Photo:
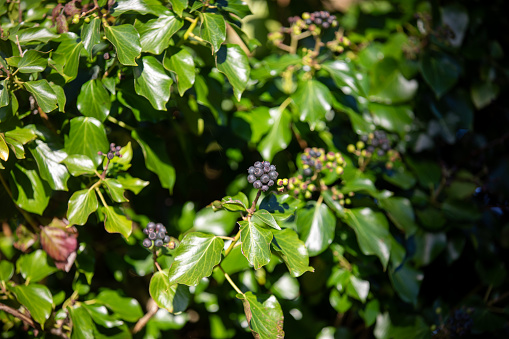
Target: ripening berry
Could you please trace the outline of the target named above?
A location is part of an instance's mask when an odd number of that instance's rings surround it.
[[[347,147],[347,151],[350,153],[354,153],[355,151],[355,146],[353,144],[349,144]]]
[[[255,175],[251,174],[249,175],[248,175],[247,179],[249,183],[253,183],[257,180],[256,179]]]
[[[154,243],[155,246],[157,247],[161,247],[163,244],[163,240],[159,239],[157,239]]]
[[[167,235],[167,236],[164,237],[163,242],[167,244],[168,243],[171,241],[171,237]]]
[[[146,248],[150,248],[152,245],[152,241],[149,239],[145,238],[143,241],[143,246]]]
[[[356,144],[357,149],[363,149],[365,146],[364,142],[360,141],[359,140]]]
[[[157,233],[157,238],[160,239],[164,239],[166,235],[165,232],[160,231],[160,232]]]
[[[265,174],[261,176],[260,180],[263,184],[267,184],[269,181],[270,180],[269,175]]]
[[[148,234],[148,238],[151,240],[155,240],[157,237],[157,233],[155,232],[151,232]]]
[[[269,189],[269,186],[267,185],[263,185],[261,188],[262,191],[265,192]]]
[[[262,182],[260,180],[256,180],[253,184],[253,187],[256,189],[260,189],[262,186]]]
[[[271,180],[276,180],[278,176],[278,172],[276,172],[275,170],[270,172],[269,173],[268,175]]]

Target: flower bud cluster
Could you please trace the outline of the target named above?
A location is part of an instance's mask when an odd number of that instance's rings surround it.
[[[252,184],[255,189],[260,189],[264,192],[268,190],[270,186],[273,186],[279,174],[276,170],[276,166],[269,163],[271,162],[265,161],[262,162],[258,161],[248,168],[248,174],[247,178],[248,182]]]
[[[351,45],[351,41],[345,36],[344,36],[342,32],[336,32],[335,35],[335,39],[327,42],[325,46],[333,52],[340,53],[344,52],[345,48],[349,47]]]

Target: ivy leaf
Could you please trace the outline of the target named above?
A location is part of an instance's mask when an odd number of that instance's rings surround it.
[[[24,82],[23,85],[27,91],[31,93],[35,98],[38,104],[43,111],[47,113],[52,111],[57,108],[57,96],[49,84],[47,80],[43,80],[31,81]]]
[[[176,250],[173,263],[169,271],[169,283],[172,284],[178,283],[193,286],[198,284],[202,278],[210,276],[214,267],[221,261],[221,253],[224,246],[224,241],[214,235],[197,232],[193,232],[187,234],[181,241],[179,246]]]
[[[271,161],[276,153],[287,148],[292,139],[292,134],[290,126],[291,120],[291,114],[286,110],[281,110],[278,108],[271,108],[269,111],[271,117],[269,122],[272,126],[269,132],[259,143],[257,149],[266,161]]]
[[[66,98],[65,93],[63,87],[60,86],[55,84],[52,82],[48,83],[55,93],[57,97],[57,102],[58,108],[60,112],[65,112]]]
[[[68,137],[65,138],[65,150],[69,155],[78,154],[85,155],[92,160],[96,168],[102,162],[102,157],[96,153],[99,151],[104,151],[109,149],[109,144],[104,127],[100,121],[92,117],[75,117],[70,120],[70,129]]]
[[[415,215],[411,203],[407,198],[401,197],[388,197],[378,199],[380,207],[384,209],[387,213],[389,217],[396,226],[401,230],[405,232],[406,237],[413,235],[417,231],[418,227],[415,222]]]
[[[275,296],[270,296],[264,300],[249,291],[244,294],[237,294],[237,298],[242,300],[247,320],[255,338],[260,339],[280,339],[284,338],[283,324],[284,318],[280,305]]]
[[[221,15],[212,13],[200,13],[201,21],[201,25],[200,32],[201,38],[210,43],[212,47],[212,54],[215,54],[219,49],[221,45],[226,39],[226,27],[224,19]]]
[[[77,234],[76,230],[72,228],[68,228],[52,226],[41,227],[41,231],[40,235],[41,245],[45,252],[54,260],[57,267],[68,272],[76,256],[77,244]]]
[[[81,30],[81,39],[84,47],[87,51],[90,56],[92,56],[92,50],[95,45],[101,43],[100,36],[100,19],[94,18],[88,23],[84,23]]]
[[[313,131],[317,123],[324,120],[327,113],[331,110],[333,98],[331,93],[326,85],[316,80],[311,80],[309,81],[304,81],[300,82],[296,91],[292,97],[295,104],[296,111],[299,115],[299,119],[304,122],[308,122]]]
[[[182,285],[169,283],[169,268],[164,270],[155,272],[150,281],[149,292],[151,296],[159,307],[167,309],[171,313],[179,313],[185,311],[189,303],[190,297],[189,289]]]
[[[17,65],[18,69],[20,73],[32,73],[41,72],[45,70],[48,64],[47,57],[46,59],[46,54],[35,50],[28,50],[19,61]]]
[[[67,182],[70,176],[70,175],[66,167],[60,163],[68,156],[62,149],[59,149],[53,145],[44,142],[40,140],[36,140],[34,145],[32,144],[29,148],[37,164],[41,178],[45,180],[53,190],[68,191]]]
[[[112,200],[119,203],[130,201],[124,197],[125,190],[124,188],[118,180],[110,178],[108,178],[102,181],[107,188],[107,190]]]
[[[24,145],[33,140],[37,137],[35,133],[32,129],[28,128],[22,128],[16,127],[15,129],[5,132],[4,137],[6,142],[11,148],[14,152],[17,159],[24,159],[25,155],[23,145]]]
[[[68,205],[67,217],[70,226],[73,225],[84,225],[87,221],[90,214],[97,210],[98,206],[97,196],[95,190],[91,189],[83,189],[74,193],[69,200]]]
[[[46,187],[39,176],[37,171],[33,169],[28,169],[23,167],[17,162],[14,169],[11,171],[9,180],[12,193],[13,199],[18,206],[27,211],[41,215],[44,211],[49,202],[49,188]]]
[[[164,6],[157,0],[118,0],[112,7],[112,16],[119,16],[124,13],[131,11],[133,11],[143,15],[147,14],[160,15],[163,13],[167,13],[168,9]]]
[[[331,76],[336,85],[347,95],[351,93],[358,95],[365,96],[365,94],[362,87],[359,83],[354,73],[351,68],[350,64],[343,60],[337,60],[333,61],[326,62],[321,65],[323,69],[327,71]]]
[[[382,127],[389,131],[397,132],[403,140],[408,131],[409,132],[414,121],[414,115],[409,106],[403,105],[387,105],[376,103],[370,103],[368,107],[373,117],[373,122],[377,125]]]
[[[257,223],[252,220],[243,220],[238,222],[240,226],[241,238],[242,243],[241,246],[243,254],[254,267],[255,270],[269,263],[271,257],[270,244],[273,238],[273,235],[269,228],[262,224]]]
[[[277,223],[273,216],[272,216],[270,212],[264,209],[259,209],[252,215],[253,222],[260,224],[264,224],[277,230],[281,230],[281,228]]]
[[[121,326],[125,323],[121,320],[116,319],[116,317],[108,314],[108,310],[105,306],[101,305],[88,305],[83,303],[81,306],[86,309],[93,321],[99,325],[105,328],[113,328]]]
[[[121,64],[128,66],[137,66],[135,59],[141,55],[141,50],[140,37],[133,25],[127,24],[116,26],[104,26],[105,36],[114,46],[116,50],[118,59]]]
[[[135,178],[126,173],[123,173],[118,175],[116,180],[121,184],[124,189],[127,189],[131,191],[135,194],[138,194],[144,187],[148,186],[149,182],[138,178]]]
[[[176,53],[172,53],[170,57],[166,52],[163,62],[163,64],[166,69],[176,73],[177,77],[177,82],[178,90],[181,97],[189,88],[191,88],[195,81],[196,71],[193,57],[189,51],[183,48]]]
[[[420,69],[424,79],[429,85],[435,93],[436,97],[439,98],[454,86],[458,79],[461,72],[461,68],[455,59],[447,54],[439,52],[435,53],[428,52],[423,54],[420,61]]]
[[[2,260],[1,262],[0,260],[0,281],[2,281],[6,282],[10,280],[14,273],[14,265],[10,262],[6,260]]]
[[[182,17],[183,10],[187,8],[188,6],[188,0],[170,0],[170,2],[174,11],[181,17]]]
[[[119,233],[123,235],[127,239],[130,235],[132,231],[132,221],[127,219],[125,215],[122,213],[118,207],[104,206],[104,210],[105,218],[104,222],[105,230],[109,233]]]
[[[235,226],[239,215],[235,213],[231,213],[223,210],[215,211],[211,207],[206,207],[197,212],[194,221],[193,226],[195,230],[200,231],[211,233],[224,236],[230,234]]]
[[[394,289],[403,301],[416,305],[421,283],[424,277],[424,273],[416,269],[407,264],[406,264],[399,267],[394,270],[389,270],[389,277],[394,288]]]
[[[172,36],[181,29],[184,24],[183,20],[173,15],[159,15],[157,19],[152,19],[144,23],[137,20],[134,25],[140,36],[140,41],[142,52],[148,52],[157,55],[161,54],[170,44]]]
[[[46,286],[38,284],[32,284],[28,285],[18,285],[10,287],[10,288],[14,293],[19,302],[28,309],[33,319],[40,324],[42,329],[44,329],[44,323],[51,315],[53,307],[53,298],[50,291]]]
[[[369,208],[354,208],[345,211],[346,219],[345,217],[346,222],[355,232],[357,236],[357,241],[362,252],[366,255],[370,255],[374,254],[378,256],[385,270],[389,259],[392,242],[392,237],[388,230],[389,226],[387,220],[383,214],[375,212]]]
[[[314,272],[314,268],[309,266],[309,258],[307,249],[305,246],[304,242],[299,239],[297,233],[291,229],[284,229],[280,231],[271,230],[274,236],[273,247],[276,251],[280,253],[282,258],[286,265],[290,273],[294,277],[298,277],[308,271],[310,272]]]
[[[371,77],[370,95],[372,100],[389,104],[403,102],[410,100],[415,94],[418,87],[418,82],[414,79],[408,80],[400,73],[398,61],[391,57],[386,57],[374,65]]]
[[[167,110],[165,106],[170,97],[171,87],[173,81],[165,71],[164,68],[156,58],[152,56],[144,56],[139,66],[133,69],[134,77],[134,81],[136,93],[143,96],[148,99],[154,108],[158,110],[165,111]]]
[[[127,297],[122,297],[118,292],[111,290],[104,290],[99,293],[96,299],[97,302],[104,305],[116,314],[120,318],[130,322],[135,322],[143,316],[143,313],[141,307],[136,299]]]
[[[68,155],[63,161],[70,173],[74,176],[79,176],[85,174],[93,175],[96,171],[96,166],[93,162],[88,156],[84,155],[76,154]]]
[[[259,209],[269,211],[275,220],[279,223],[283,222],[292,216],[296,210],[300,203],[300,201],[292,196],[288,194],[279,195],[269,194],[264,198],[260,204]]]
[[[171,195],[172,193],[176,178],[175,177],[175,170],[170,161],[167,155],[166,150],[162,141],[152,135],[150,135],[146,132],[136,130],[132,132],[132,136],[141,146],[145,159],[145,163],[148,169],[158,175],[162,187],[169,189]]]
[[[77,108],[83,115],[95,118],[103,123],[110,113],[111,104],[110,95],[103,85],[102,81],[99,79],[92,79],[83,84],[77,99]]]
[[[56,50],[51,55],[51,57],[48,61],[49,65],[52,67],[64,78],[65,82],[69,82],[76,78],[78,72],[79,60],[83,46],[82,42],[76,42],[77,36],[73,33],[67,33],[67,34]]]
[[[229,211],[233,212],[240,211],[247,211],[249,204],[249,202],[246,196],[243,192],[239,192],[237,195],[224,197],[221,201],[221,205],[226,209]]]
[[[45,251],[39,249],[29,254],[22,255],[16,262],[17,267],[17,271],[20,272],[24,279],[34,283],[39,281],[43,279],[49,275],[57,271],[56,267],[48,263],[47,254]]]
[[[4,161],[7,161],[9,157],[9,149],[5,140],[4,134],[2,133],[0,133],[0,159]]]
[[[232,44],[228,44],[220,47],[216,55],[216,66],[221,73],[225,74],[233,88],[236,99],[240,101],[241,96],[246,87],[249,80],[250,69],[248,57],[247,56],[240,46]]]
[[[16,38],[19,39],[19,44],[24,45],[34,44],[41,43],[46,43],[51,40],[55,39],[59,37],[59,35],[53,33],[46,28],[42,27],[35,27],[19,30],[16,35],[12,35],[8,38],[16,44]]]
[[[84,306],[76,305],[68,308],[70,317],[73,325],[71,335],[71,339],[87,339],[95,337],[96,328],[94,324],[90,315],[85,308],[85,304],[81,304]]]
[[[9,105],[10,101],[9,96],[9,91],[7,88],[8,82],[9,81],[5,79],[0,81],[0,108]],[[0,121],[2,120],[0,117]]]
[[[305,207],[297,211],[296,218],[297,230],[305,244],[310,256],[315,256],[321,253],[328,248],[334,237],[336,225],[336,218],[326,204],[309,201]]]
[[[239,17],[241,19],[250,14],[252,14],[246,2],[242,0],[218,0],[217,5],[219,9],[227,12],[232,13]]]

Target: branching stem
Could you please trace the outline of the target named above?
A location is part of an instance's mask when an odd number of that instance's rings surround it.
[[[233,281],[229,275],[225,272],[223,268],[219,265],[219,267],[223,273],[225,277],[227,280],[237,293],[244,295],[244,294],[240,289]]]

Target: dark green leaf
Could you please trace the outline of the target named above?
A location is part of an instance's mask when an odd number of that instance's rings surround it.
[[[83,84],[77,99],[77,108],[83,115],[95,118],[102,122],[106,119],[110,112],[111,104],[110,95],[103,85],[101,79],[92,79]]]
[[[60,190],[67,191],[67,182],[70,176],[70,175],[66,167],[60,163],[67,157],[67,154],[61,149],[52,148],[51,145],[40,140],[36,140],[34,145],[29,148],[37,164],[41,178],[45,180],[53,190]]]
[[[27,50],[19,62],[17,66],[20,73],[32,73],[41,72],[46,69],[48,63],[47,58],[45,53],[39,52],[35,50]]]
[[[264,339],[280,339],[284,338],[283,323],[284,319],[280,304],[274,296],[270,296],[264,300],[249,291],[244,294],[237,294],[237,298],[242,299],[244,306],[244,310],[249,326],[251,329],[255,338]]]
[[[115,317],[109,314],[107,308],[102,305],[88,305],[84,303],[80,306],[85,308],[94,322],[105,328],[113,328],[118,327],[124,324],[124,322],[115,318]]]
[[[242,245],[241,243],[242,252],[249,262],[253,265],[255,270],[269,263],[271,257],[270,244],[273,238],[273,235],[269,228],[262,223],[256,223],[253,219],[243,220],[238,222],[240,226],[241,237]]]
[[[370,96],[372,100],[382,102],[389,104],[403,102],[410,100],[416,92],[418,87],[418,84],[416,80],[408,80],[403,76],[398,68],[398,63],[395,59],[388,57],[375,64],[371,78]]]
[[[38,104],[43,111],[47,113],[52,111],[57,108],[57,96],[47,81],[48,80],[39,80],[35,81],[28,81],[23,84],[27,91],[29,91],[35,98]]]
[[[100,24],[101,22],[99,18],[94,18],[88,23],[84,23],[81,30],[81,39],[84,47],[87,51],[90,56],[92,56],[92,50],[95,45],[101,42],[100,37]]]
[[[96,330],[95,326],[90,315],[86,310],[85,306],[76,305],[69,308],[69,315],[72,320],[73,325],[71,335],[71,339],[87,339],[94,338],[94,334]]]
[[[18,206],[26,211],[42,215],[49,202],[49,190],[40,178],[36,170],[23,168],[18,162],[11,172],[10,183],[13,199]]]
[[[310,256],[315,256],[321,253],[328,248],[334,237],[336,226],[336,219],[334,215],[326,205],[322,203],[317,203],[313,201],[309,201],[305,207],[298,210],[296,216],[297,230],[300,235],[300,239],[304,241],[305,245],[308,250]]]
[[[440,253],[444,251],[447,245],[447,238],[445,233],[430,233],[421,231],[414,235],[415,247],[416,249],[414,254],[413,259],[417,267],[425,266],[433,262],[437,257]]]
[[[327,113],[331,110],[333,98],[331,93],[327,87],[322,83],[316,80],[309,80],[300,82],[296,91],[292,98],[295,104],[295,109],[301,121],[308,122],[312,130],[315,128],[317,123],[324,120]]]
[[[138,194],[144,187],[148,186],[149,182],[141,179],[132,177],[128,174],[124,173],[118,176],[117,177],[117,181],[121,184],[124,189],[127,189],[131,191],[136,194]]]
[[[201,28],[200,30],[201,38],[210,43],[212,48],[212,54],[215,54],[219,49],[221,45],[226,39],[226,27],[224,19],[221,15],[212,13],[200,13],[201,21]]]
[[[432,332],[430,327],[422,317],[418,316],[413,316],[408,319],[404,319],[406,323],[399,325],[392,323],[389,332],[389,338],[403,338],[424,339],[432,339]]]
[[[83,48],[82,42],[76,42],[77,38],[75,34],[68,33],[65,40],[61,42],[55,52],[51,54],[51,57],[48,61],[50,66],[54,68],[64,79],[67,83],[68,82],[76,78],[78,72],[79,60],[81,52]]]
[[[110,178],[106,178],[108,179],[103,180],[103,182],[109,194],[110,198],[114,201],[119,203],[128,201],[124,195],[125,191],[124,187],[121,184],[118,180]]]
[[[37,250],[29,254],[23,255],[18,259],[17,263],[17,271],[20,272],[24,279],[34,283],[39,281],[43,279],[47,276],[58,270],[54,265],[49,266],[46,252],[42,250]]]
[[[387,213],[389,217],[392,221],[400,230],[404,231],[406,236],[410,236],[416,232],[418,227],[415,222],[415,217],[414,212],[412,206],[410,202],[407,198],[401,197],[388,197],[386,198],[381,198],[378,200],[380,207],[384,209]]]
[[[292,138],[292,132],[290,127],[291,119],[290,113],[286,110],[281,110],[278,108],[271,108],[269,111],[270,113],[272,126],[269,132],[260,142],[257,147],[258,150],[266,161],[271,161],[276,153],[287,148]]]
[[[87,221],[90,214],[97,210],[98,206],[97,196],[95,190],[91,189],[86,189],[77,191],[70,197],[68,205],[67,218],[69,222],[69,226],[74,225],[84,225]]]
[[[440,52],[433,53],[429,52],[422,55],[420,62],[420,69],[425,81],[428,83],[438,98],[439,98],[454,86],[458,79],[461,72],[461,68],[455,59],[447,54]]]
[[[213,235],[199,232],[193,232],[187,234],[182,240],[175,253],[174,260],[169,272],[169,280],[170,284],[178,283],[193,286],[198,284],[202,278],[210,276],[214,267],[221,261],[221,255],[224,245],[223,240]]]
[[[136,130],[132,132],[132,137],[139,143],[142,148],[145,159],[145,163],[148,169],[158,175],[162,187],[169,189],[171,195],[176,178],[175,175],[175,170],[170,161],[167,155],[166,150],[162,141],[149,133]]]
[[[254,144],[258,144],[263,135],[267,133],[271,127],[271,116],[268,107],[261,106],[247,112],[238,111],[234,113],[234,117],[232,120],[232,125],[233,133],[245,140]]]
[[[8,82],[9,81],[5,79],[0,81],[0,108],[9,105],[10,100],[9,99],[9,91],[7,88]],[[2,120],[0,116],[0,121]]]
[[[276,251],[280,252],[283,259],[290,273],[294,277],[298,277],[308,271],[314,272],[314,268],[309,266],[309,258],[307,249],[303,241],[300,240],[296,232],[290,229],[284,229],[280,231],[272,230],[273,236],[274,236],[273,247]]]
[[[67,167],[72,176],[79,176],[85,174],[93,175],[96,171],[96,166],[93,162],[88,156],[84,155],[77,154],[73,154],[66,157],[63,162]]]
[[[259,224],[264,224],[277,230],[281,230],[280,226],[279,226],[274,218],[271,214],[271,213],[264,209],[260,209],[255,212],[252,217],[253,222]]]
[[[243,254],[240,246],[235,246],[227,256],[223,258],[221,262],[221,266],[226,273],[230,275],[239,272],[244,271],[251,268],[252,266]]]
[[[370,255],[374,254],[378,256],[384,268],[386,268],[389,260],[392,241],[392,236],[389,232],[389,226],[387,220],[384,215],[378,212],[375,212],[369,208],[355,208],[346,211],[346,221],[349,226],[354,229],[357,236],[357,241],[362,252],[366,255]]]
[[[79,154],[88,156],[93,162],[96,168],[102,161],[102,156],[98,155],[98,151],[106,152],[109,148],[109,144],[104,127],[99,120],[92,117],[75,117],[70,120],[70,131],[68,137],[65,138],[65,150],[70,155]]]
[[[177,75],[177,82],[179,94],[183,96],[186,91],[191,88],[194,83],[195,79],[195,66],[192,54],[188,50],[183,48],[176,53],[172,53],[170,57],[167,52],[163,61],[163,64],[166,69],[175,72]]]
[[[287,194],[279,195],[270,194],[265,197],[260,204],[259,209],[261,209],[269,211],[278,223],[282,223],[293,215],[297,208],[300,204],[300,201],[296,199],[292,196]]]
[[[159,307],[167,309],[171,313],[179,313],[184,311],[188,306],[190,297],[189,288],[182,285],[169,283],[169,269],[155,272],[150,281],[149,291],[151,296]]]
[[[324,200],[327,205],[336,215],[337,216],[343,217],[345,214],[345,208],[338,202],[340,201],[335,200],[332,198],[333,194],[330,190],[326,190],[321,193],[324,198]]]
[[[248,15],[252,13],[249,8],[248,4],[245,1],[241,0],[218,0],[216,3],[220,9],[229,13],[232,13],[242,19],[243,18]]]
[[[44,329],[44,322],[50,317],[52,310],[53,299],[50,291],[46,286],[37,284],[31,284],[29,285],[20,285],[12,286],[11,288],[19,302],[25,306],[30,312],[30,314],[34,320],[40,324],[42,329]]]
[[[65,93],[63,87],[62,87],[51,82],[49,84],[55,93],[57,97],[57,102],[58,108],[60,112],[65,112],[66,98]]]
[[[121,64],[131,66],[137,66],[135,59],[141,55],[141,50],[140,37],[134,26],[127,24],[116,26],[105,26],[104,29],[106,38],[114,45],[116,50],[118,59]]]
[[[412,267],[408,263],[397,268],[395,271],[391,270],[389,272],[389,277],[396,292],[400,297],[404,301],[415,305],[417,303],[417,299],[419,292],[421,283],[425,275],[420,271]]]
[[[135,27],[140,36],[140,41],[142,52],[147,52],[158,55],[160,54],[170,45],[171,37],[182,28],[184,21],[172,14],[168,15],[159,15],[157,19],[152,19],[143,24],[142,22],[136,20]]]
[[[489,82],[486,83],[474,84],[470,89],[471,98],[476,108],[480,110],[488,105],[499,96],[499,88],[496,84]]]
[[[120,318],[130,322],[135,322],[140,319],[143,315],[142,310],[137,300],[133,298],[126,297],[122,297],[118,292],[111,290],[104,290],[100,292],[96,299],[97,302],[104,305],[116,314]]]
[[[2,260],[0,263],[0,281],[4,281],[5,282],[10,280],[14,273],[14,265],[10,262],[6,260]]]
[[[397,132],[402,139],[411,129],[412,124],[414,121],[414,116],[409,106],[393,105],[387,105],[375,103],[369,103],[369,109],[373,117],[373,122],[378,126],[380,126],[387,130]]]
[[[132,231],[132,221],[127,219],[125,215],[121,211],[119,208],[110,206],[104,206],[104,212],[105,218],[104,222],[105,230],[109,233],[118,233],[122,234],[125,238],[129,237]]]
[[[321,65],[331,76],[337,86],[347,95],[353,93],[357,95],[365,96],[366,94],[364,92],[351,68],[350,64],[343,60],[337,60],[333,61],[326,62]]]
[[[136,93],[143,96],[148,99],[154,108],[162,111],[166,111],[166,104],[170,98],[171,88],[173,81],[166,72],[160,62],[155,57],[149,56],[144,56],[139,66],[134,69],[134,81]]]
[[[241,96],[247,85],[249,78],[250,70],[249,61],[247,56],[240,46],[231,44],[226,44],[220,48],[216,55],[216,65],[219,71],[225,74],[233,88],[236,99],[240,101]]]
[[[15,36],[11,35],[9,38],[15,43],[18,38],[21,45],[36,44],[40,42],[45,43],[51,40],[58,38],[60,36],[50,32],[47,28],[41,27],[35,27],[33,28],[29,28],[23,29],[17,32]]]
[[[183,10],[187,8],[188,6],[188,0],[170,0],[170,2],[172,5],[173,10],[181,17],[182,17]]]

